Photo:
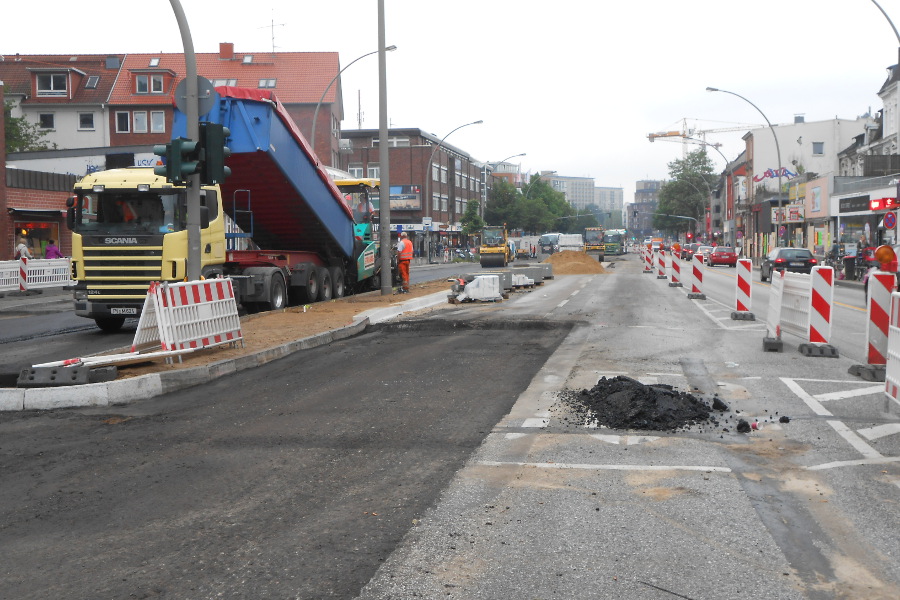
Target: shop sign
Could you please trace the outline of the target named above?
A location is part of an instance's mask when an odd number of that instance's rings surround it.
[[[858,196],[839,199],[839,213],[847,213],[865,211],[869,210],[869,202],[870,198],[869,195],[861,195],[863,196]]]
[[[888,197],[888,198],[871,199],[869,203],[869,207],[871,211],[892,210],[900,207],[900,202],[895,198]]]

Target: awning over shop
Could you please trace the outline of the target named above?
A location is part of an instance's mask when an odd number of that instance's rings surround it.
[[[11,217],[21,220],[56,220],[65,215],[65,210],[61,209],[23,209],[9,207],[7,210]]]

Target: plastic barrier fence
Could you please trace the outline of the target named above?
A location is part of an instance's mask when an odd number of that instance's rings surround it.
[[[23,291],[51,287],[59,287],[71,284],[71,266],[69,258],[55,259],[23,259],[0,262],[0,292],[12,291],[16,290]]]
[[[890,272],[875,271],[868,278],[866,340],[866,355],[867,365],[854,365],[849,368],[848,373],[859,376],[868,381],[885,381],[885,373],[888,356],[889,335],[891,323],[891,294],[897,290],[897,278],[895,273]]]
[[[890,305],[889,328],[886,371],[885,376],[885,393],[888,398],[897,401],[900,394],[900,293],[892,291]]]
[[[652,251],[646,246],[642,246],[641,249],[642,257],[644,265],[643,273],[652,273]]]
[[[131,350],[137,351],[153,346],[157,340],[162,350],[169,351],[205,348],[228,343],[243,342],[236,302],[231,279],[225,278],[169,284],[154,283],[150,286]]]
[[[667,279],[666,270],[666,253],[664,250],[660,250],[656,255],[657,265],[657,279]]]
[[[807,341],[800,345],[801,354],[809,355],[837,357],[837,350],[828,344],[830,339],[833,298],[833,269],[829,267],[813,267],[811,274],[784,272],[773,272],[767,327],[768,338],[764,342],[764,349],[781,351],[780,338],[781,331],[787,331]],[[777,347],[773,347],[771,341],[773,337],[777,342]]]

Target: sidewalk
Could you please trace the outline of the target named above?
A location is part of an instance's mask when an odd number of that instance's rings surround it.
[[[62,289],[62,287],[55,287],[30,290],[26,292],[14,291],[0,292],[0,313],[27,312],[44,312],[52,310],[62,310],[72,309],[73,296],[71,291]]]

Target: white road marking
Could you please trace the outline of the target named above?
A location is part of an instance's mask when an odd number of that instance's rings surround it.
[[[900,423],[892,423],[890,424],[885,424],[869,428],[860,429],[856,432],[869,440],[877,439],[883,437],[900,433]]]
[[[842,467],[852,466],[875,465],[889,464],[893,463],[900,462],[900,457],[883,457],[878,457],[841,461],[835,461],[807,467],[804,469],[813,471],[824,470]]]
[[[872,386],[848,390],[826,393],[814,395],[813,398],[819,401],[826,401],[847,399],[877,393],[884,393],[884,383]]]
[[[805,402],[814,413],[821,416],[833,416],[833,414],[822,406],[820,402],[811,395],[806,392],[796,381],[802,381],[789,378],[781,378],[782,382],[796,395]]]
[[[526,428],[541,428],[545,427],[549,424],[550,418],[527,418],[522,423],[521,427]]]
[[[604,434],[591,434],[591,436],[604,442],[617,445],[635,445],[647,442],[653,442],[659,440],[660,436],[621,435]]]
[[[828,420],[828,422],[835,430],[841,436],[866,458],[881,458],[883,455],[870,446],[843,423],[839,421]]]
[[[731,473],[731,468],[723,467],[696,465],[641,465],[609,464],[605,465],[593,464],[563,463],[540,463],[485,461],[477,463],[484,466],[503,467],[511,466],[522,467],[557,469],[604,470],[637,471],[663,471],[678,470]]]

